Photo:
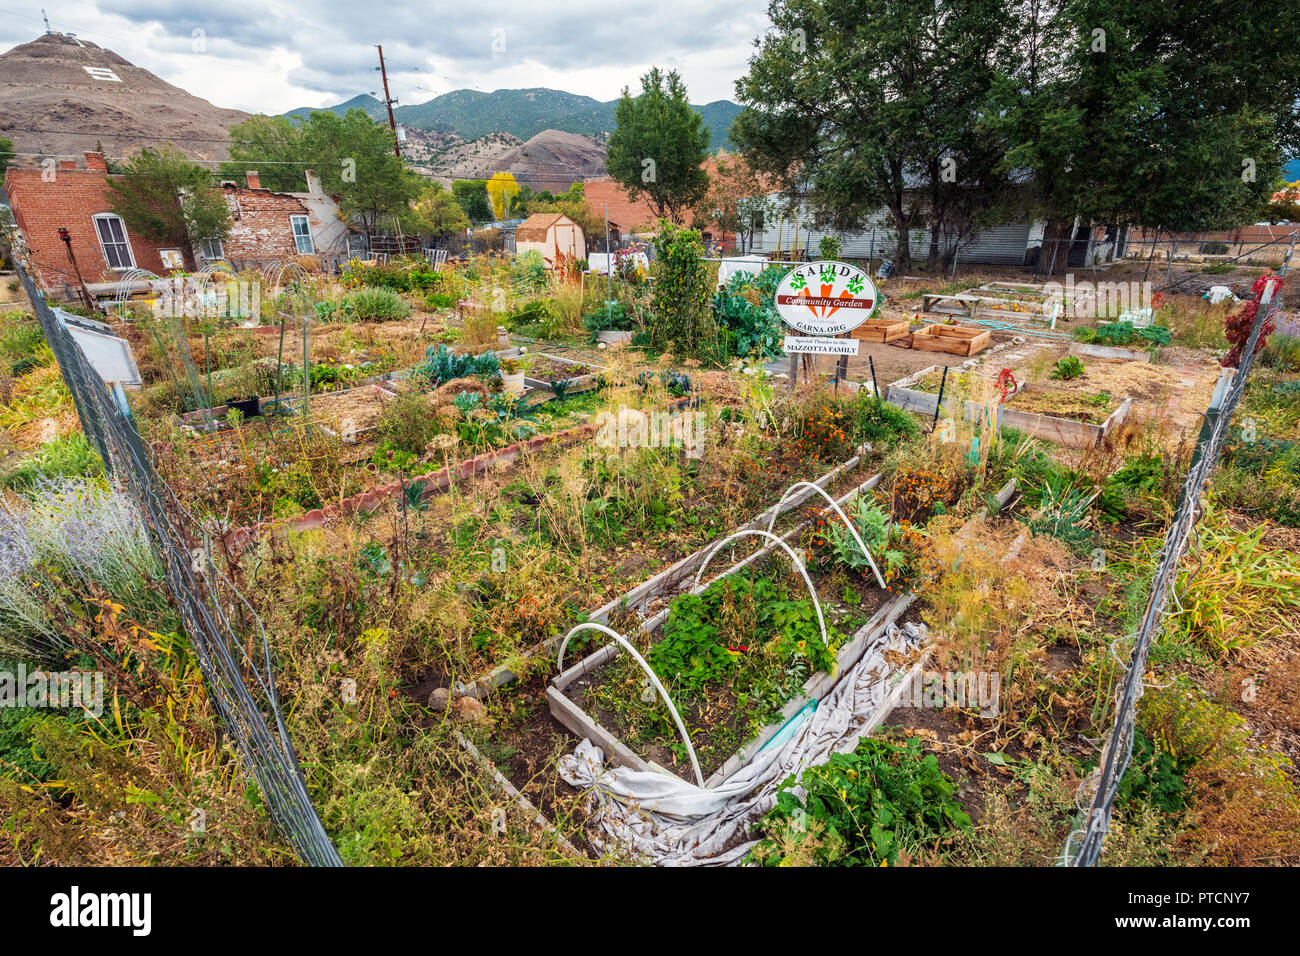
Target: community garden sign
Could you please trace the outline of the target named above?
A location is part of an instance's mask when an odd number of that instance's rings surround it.
[[[816,261],[802,265],[788,273],[777,287],[775,305],[782,319],[791,327],[810,336],[829,337],[841,335],[854,329],[870,318],[877,303],[877,290],[868,275],[855,267],[836,261]]]

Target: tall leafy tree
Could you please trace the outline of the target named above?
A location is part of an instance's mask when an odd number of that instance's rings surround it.
[[[626,87],[615,108],[616,129],[610,135],[607,146],[607,169],[611,177],[622,185],[633,198],[645,197],[659,216],[680,224],[684,222],[689,211],[703,199],[709,189],[709,178],[701,166],[707,156],[711,137],[700,116],[690,105],[685,87],[676,71],[664,72],[655,67],[642,77],[642,92],[633,98]]]
[[[457,180],[452,182],[452,194],[456,202],[460,205],[471,222],[483,223],[492,219],[492,212],[486,190],[486,180],[478,179],[474,180]]]
[[[262,186],[274,191],[283,192],[306,191],[304,171],[314,165],[308,156],[302,124],[297,124],[283,116],[254,115],[246,121],[231,127],[230,159],[220,166],[221,179],[242,182],[246,171],[257,170]]]
[[[328,111],[314,112],[303,125],[304,146],[325,191],[340,196],[340,207],[343,212],[359,220],[367,231],[372,231],[383,221],[402,214],[420,191],[423,182],[393,152],[392,131],[372,120],[363,110],[352,108],[342,117]]]
[[[278,191],[305,191],[305,169],[315,170],[326,192],[339,197],[341,210],[358,221],[370,232],[381,223],[401,216],[420,191],[421,182],[393,152],[391,130],[370,118],[364,111],[354,108],[342,116],[330,111],[316,111],[297,124],[284,117],[257,116],[231,128],[231,159],[222,166],[222,176],[238,180],[246,170],[257,170],[263,186]]]
[[[14,159],[15,155],[13,144],[10,139],[0,137],[0,179],[2,179],[5,171]]]
[[[997,63],[1006,43],[1003,0],[774,0],[768,10],[774,28],[760,40],[746,76],[736,83],[738,97],[747,107],[734,122],[731,136],[752,168],[780,184],[788,196],[810,206],[818,223],[844,233],[864,228],[871,216],[884,207],[898,240],[897,257],[905,269],[911,261],[910,232],[928,226],[932,261],[991,212],[1007,193],[999,148],[980,127],[998,77]]]
[[[1044,215],[1057,222],[1056,234],[1067,234],[1072,223],[1135,223],[1176,232],[1231,228],[1262,216],[1284,157],[1300,151],[1300,9],[1284,0],[1265,0],[1246,9],[1211,0],[1191,0],[1172,6],[1151,0],[1027,0],[1016,5],[1007,21],[1035,44],[1017,43],[1018,56],[1010,60],[998,110],[990,121],[1006,144],[1005,165],[1032,172],[1033,194]]]
[[[444,237],[455,234],[463,234],[469,225],[469,220],[463,209],[456,201],[452,194],[435,180],[426,184],[402,221],[403,230],[408,233],[438,237]]]
[[[210,238],[227,238],[231,224],[231,213],[219,191],[214,190],[211,173],[176,150],[169,147],[159,150],[143,148],[124,164],[122,177],[110,179],[108,185],[112,210],[119,215],[132,231],[159,242],[175,245],[183,249],[189,265],[194,265],[194,242]]]

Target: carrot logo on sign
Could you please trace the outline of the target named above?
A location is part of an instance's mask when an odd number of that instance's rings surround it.
[[[803,265],[793,270],[783,278],[776,291],[775,304],[783,320],[793,328],[811,335],[834,336],[850,331],[869,319],[880,303],[875,286],[865,273],[845,263],[832,261],[818,261]]]

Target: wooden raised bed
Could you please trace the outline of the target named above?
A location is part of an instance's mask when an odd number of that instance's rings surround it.
[[[560,364],[579,368],[584,366],[592,371],[567,379],[569,386],[568,390],[570,394],[587,390],[596,385],[602,373],[609,371],[605,367],[583,362],[578,362],[548,353],[539,353],[536,357]],[[543,378],[533,374],[531,367],[525,375],[525,383],[536,389],[546,390],[550,388],[550,378]],[[562,379],[557,375],[554,379],[558,381]]]
[[[1095,447],[1117,426],[1127,420],[1132,406],[1132,399],[1126,397],[1101,425],[1034,412],[1021,411],[1003,406],[1000,410],[999,425],[1013,428],[1034,437],[1076,447]],[[1019,391],[1057,391],[1033,385],[1029,385]]]
[[[850,669],[904,612],[916,597],[912,593],[891,597],[873,615],[837,652],[835,675],[820,671],[811,675],[799,691],[783,707],[777,720],[764,726],[756,735],[705,779],[705,788],[714,788],[745,764],[803,710],[821,699],[835,686],[839,675]],[[638,770],[655,771],[676,776],[671,770],[641,756],[625,744],[612,732],[603,726],[565,693],[578,679],[604,666],[622,653],[622,647],[612,642],[600,648],[574,664],[552,680],[547,692],[550,711],[556,720],[581,739],[588,739],[605,751],[609,764]]]
[[[703,545],[694,552],[625,593],[590,612],[586,620],[607,625],[612,614],[621,609],[644,613],[651,604],[668,598],[687,589],[692,575],[715,545],[717,539]],[[518,662],[500,664],[475,679],[456,685],[455,695],[481,698],[493,689],[515,681],[518,677]],[[735,530],[767,528],[772,517],[791,512],[817,493],[805,487],[782,503],[775,504]],[[860,453],[843,462],[811,483],[826,490],[836,478],[857,466],[862,459]],[[527,662],[540,655],[554,654],[564,636],[560,634],[549,638],[533,649],[523,652],[522,662]],[[871,490],[879,481],[881,476],[875,475],[856,487],[850,494]],[[756,550],[747,561],[756,560],[776,546],[769,543]],[[788,537],[807,526],[811,519],[805,518],[784,535]],[[665,607],[648,626],[658,623],[668,615]]]
[[[889,625],[897,621],[914,601],[917,595],[908,593],[889,597],[863,626],[854,633],[837,652],[834,673],[818,672],[810,676],[803,686],[783,707],[778,719],[767,725],[705,780],[705,788],[715,788],[745,765],[803,711],[812,709],[887,631]],[[639,755],[568,697],[565,691],[579,678],[607,664],[623,652],[619,645],[612,643],[599,648],[552,679],[547,691],[549,707],[553,716],[579,738],[589,740],[604,750],[608,764],[678,776],[670,770]],[[641,626],[647,632],[659,628],[668,617],[666,607]],[[876,484],[876,477],[837,499],[841,505]],[[996,496],[1001,507],[1015,494],[1016,482],[1012,479]],[[753,563],[774,549],[775,544],[768,544],[738,565],[737,569]],[[888,709],[884,709],[875,719],[870,730],[882,720]],[[965,538],[973,522],[968,522],[958,535]],[[781,537],[786,541],[798,531],[797,527]],[[886,700],[886,705],[896,697],[892,692]],[[891,675],[882,675],[882,679],[889,680]]]
[[[1034,437],[1076,447],[1095,447],[1114,428],[1128,418],[1132,403],[1131,399],[1126,399],[1101,425],[1009,408],[1004,404],[999,406],[999,425],[1013,428]],[[938,395],[909,387],[929,373],[939,370],[940,366],[931,366],[887,386],[884,391],[885,400],[906,410],[933,417],[938,403]],[[963,412],[966,419],[973,420],[984,413],[983,406],[967,399]],[[1008,399],[1027,390],[1054,391],[1043,387],[1021,383]],[[945,393],[944,408],[949,414],[955,414],[954,399]],[[949,373],[969,370],[954,366]]]
[[[962,326],[950,326],[935,324],[922,328],[912,335],[912,349],[945,352],[963,356],[971,356],[987,348],[991,341],[991,332]]]
[[[907,336],[910,332],[910,322],[906,320],[870,319],[849,333],[851,338],[866,342],[885,343]]]
[[[1146,349],[1136,349],[1114,346],[1106,346],[1093,343],[1072,342],[1069,349],[1070,354],[1103,359],[1117,359],[1151,363],[1158,352],[1158,348]]]
[[[884,387],[883,396],[885,400],[901,408],[929,416],[934,416],[938,402],[938,394],[911,387],[931,373],[941,373],[943,366],[932,365]],[[977,363],[972,362],[949,367],[949,374],[944,399],[944,409],[951,414],[955,412],[954,397],[956,390],[954,379],[956,375],[968,373]],[[972,401],[966,401],[966,418],[973,418],[981,406]],[[1026,386],[1019,382],[1015,391],[1020,391]]]

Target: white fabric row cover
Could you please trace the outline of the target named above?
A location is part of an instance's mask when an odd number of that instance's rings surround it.
[[[601,832],[592,839],[598,849],[662,865],[737,865],[755,844],[747,828],[775,805],[777,791],[786,778],[808,767],[826,762],[832,754],[851,752],[884,703],[899,676],[884,655],[891,650],[908,656],[926,644],[925,624],[892,625],[816,706],[803,712],[803,719],[794,727],[787,726],[749,762],[716,787],[708,790],[660,772],[605,767],[603,752],[586,739],[558,762],[559,773],[566,782],[588,792],[590,823]]]

